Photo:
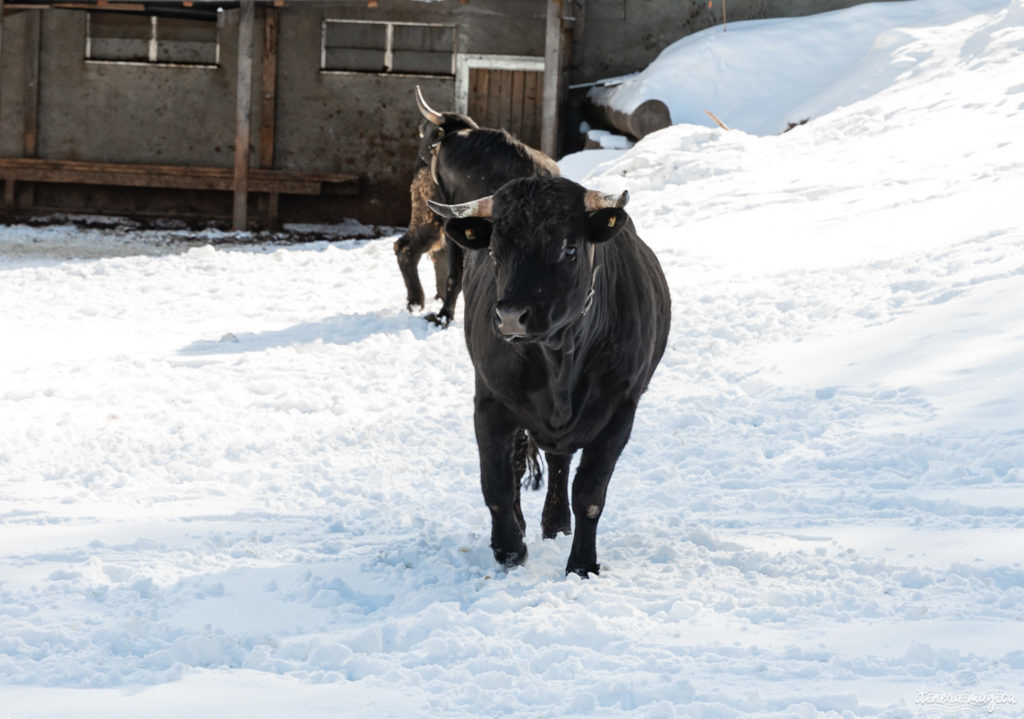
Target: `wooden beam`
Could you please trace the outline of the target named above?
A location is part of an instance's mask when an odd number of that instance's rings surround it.
[[[26,16],[25,60],[25,80],[23,100],[23,156],[28,157],[36,157],[38,150],[39,71],[40,64],[41,12],[35,9]],[[5,190],[5,201],[9,199],[8,207],[17,205],[17,195],[13,181]],[[29,205],[34,204],[35,196],[34,188],[30,186],[24,192]]]
[[[274,164],[276,113],[277,60],[278,56],[278,9],[267,6],[264,17],[264,30],[261,81],[261,115],[260,138],[260,154],[259,167],[264,168],[272,168]]]
[[[278,41],[278,10],[274,7],[264,7],[263,48],[261,75],[261,101],[260,152],[259,167],[264,168],[273,168],[274,164],[276,113],[276,100]],[[278,193],[271,193],[266,197],[267,217],[267,225],[272,229],[278,229],[278,217],[279,197]]]
[[[3,54],[4,16],[4,0],[0,0],[0,116],[2,116],[2,107],[3,109],[2,95],[4,68]],[[3,125],[0,123],[0,144],[2,144],[3,134]]]
[[[38,118],[40,50],[41,16],[39,11],[32,11],[26,19],[27,27],[25,50],[25,58],[26,74],[24,90],[24,97],[23,128],[24,132],[23,147],[24,156],[33,157],[37,154],[38,144]]]
[[[236,128],[234,182],[233,229],[237,231],[247,229],[248,209],[250,141],[252,98],[252,84],[255,0],[243,0],[240,4],[240,20],[239,24],[236,90]]]
[[[571,0],[571,6],[573,10],[573,21],[571,35],[571,48],[570,67],[572,71],[578,71],[582,66],[584,62],[584,45],[586,26],[586,0]]]
[[[0,178],[11,184],[15,181],[60,183],[216,191],[231,191],[234,187],[234,172],[232,168],[200,166],[149,165],[26,158],[0,158]],[[360,182],[358,176],[338,173],[317,173],[264,169],[251,169],[249,173],[249,192],[314,195],[323,193],[354,195],[360,193]]]
[[[553,158],[557,159],[558,148],[562,77],[563,32],[562,28],[563,0],[547,0],[544,68],[542,125],[541,132],[541,150]]]

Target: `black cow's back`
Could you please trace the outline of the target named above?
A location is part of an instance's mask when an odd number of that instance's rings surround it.
[[[493,194],[508,181],[517,178],[535,176],[560,176],[558,166],[551,158],[517,140],[503,130],[481,129],[458,131],[445,137],[437,157],[438,164],[435,174],[443,186],[442,193],[450,204],[469,201]]]

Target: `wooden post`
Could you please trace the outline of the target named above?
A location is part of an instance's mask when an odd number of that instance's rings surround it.
[[[557,160],[562,79],[562,67],[563,33],[562,28],[563,0],[547,0],[544,69],[542,126],[541,131],[541,150],[553,158]]]
[[[233,229],[238,231],[247,229],[248,211],[249,159],[252,99],[252,85],[254,22],[255,9],[254,0],[243,0],[240,4],[240,18],[238,36],[238,46],[236,92],[236,127],[234,184]]]
[[[2,102],[4,66],[3,57],[3,42],[4,22],[3,18],[4,10],[4,0],[0,0],[0,116],[2,116]],[[4,206],[10,207],[13,203],[14,184],[14,180],[8,180],[4,182],[3,194],[4,196]],[[0,123],[0,145],[4,136],[3,125]]]
[[[276,7],[266,7],[264,17],[264,37],[261,76],[261,88],[260,167],[264,169],[272,169],[274,165],[276,109],[276,89],[278,46],[278,11]],[[279,194],[274,192],[267,195],[267,221],[269,229],[277,229],[279,223],[278,218]]]
[[[25,157],[35,157],[38,149],[38,117],[40,53],[41,11],[33,9],[27,17],[26,55],[25,59],[26,71],[26,78],[24,90],[24,135],[23,152]]]
[[[35,157],[38,152],[38,127],[41,15],[41,10],[31,10],[26,18],[25,67],[25,80],[23,102],[23,156],[29,158]],[[17,195],[14,180],[7,182],[5,189],[5,202],[10,208],[17,205]],[[29,206],[33,205],[35,201],[34,185],[29,184],[23,194]]]
[[[0,0],[0,111],[2,111],[2,105],[3,71],[4,66],[3,59],[3,54],[4,14],[4,0]],[[2,126],[0,126],[0,139],[2,139]]]

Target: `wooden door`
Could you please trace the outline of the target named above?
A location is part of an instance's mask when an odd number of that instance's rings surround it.
[[[535,71],[471,68],[469,74],[468,114],[482,127],[503,128],[528,145],[539,149],[541,144],[543,73]]]

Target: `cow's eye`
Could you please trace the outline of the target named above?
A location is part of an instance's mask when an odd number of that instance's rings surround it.
[[[495,254],[493,250],[489,250],[488,252],[489,256],[493,263],[497,264],[497,260]]]
[[[575,261],[577,254],[577,250],[575,246],[564,245],[562,249],[560,259],[564,260],[567,259],[571,261]]]

